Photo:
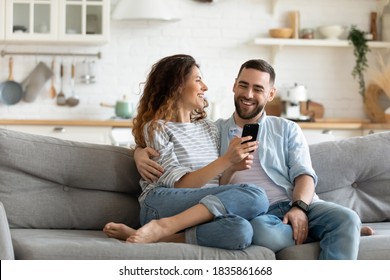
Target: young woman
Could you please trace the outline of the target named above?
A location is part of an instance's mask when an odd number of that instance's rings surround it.
[[[263,190],[257,186],[245,184],[219,186],[219,181],[223,179],[223,171],[242,161],[257,147],[257,142],[242,143],[251,137],[237,138],[232,140],[226,153],[219,157],[219,134],[215,125],[206,118],[205,107],[208,105],[204,95],[208,88],[203,81],[199,68],[193,57],[186,55],[173,55],[162,59],[154,64],[148,76],[138,107],[138,111],[134,121],[133,132],[137,146],[150,147],[156,150],[159,155],[154,159],[163,167],[164,172],[157,182],[151,183],[141,179],[142,193],[139,198],[141,208],[140,219],[143,226],[136,230],[122,224],[108,223],[103,230],[108,236],[136,243],[149,243],[163,241],[173,241],[227,249],[243,249],[251,244],[253,231],[249,220],[266,212],[268,208],[268,200]]]

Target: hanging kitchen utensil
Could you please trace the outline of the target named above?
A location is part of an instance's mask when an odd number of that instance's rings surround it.
[[[9,77],[7,81],[1,83],[0,86],[0,101],[6,104],[7,105],[13,105],[17,103],[22,99],[24,94],[22,86],[18,82],[14,81],[13,72],[13,59],[11,56],[9,59]]]
[[[82,63],[83,68],[81,72],[84,74],[81,77],[81,82],[87,84],[95,83],[96,82],[95,75],[95,69],[94,71],[95,66],[95,62],[93,61],[83,61],[83,65]]]
[[[55,101],[58,103],[56,104],[61,106],[66,105],[66,97],[63,91],[63,84],[64,68],[63,63],[61,63],[60,68],[60,77],[61,87],[60,92],[57,96],[57,100]]]
[[[53,73],[52,77],[51,78],[50,96],[50,97],[54,99],[55,98],[57,94],[55,86],[55,58],[53,58],[51,65],[51,70]]]
[[[71,69],[71,97],[69,97],[66,101],[67,105],[72,107],[78,105],[79,101],[79,98],[76,96],[75,91],[75,66],[72,62]]]
[[[26,102],[31,102],[35,101],[35,100],[42,89],[49,79],[52,77],[53,73],[51,69],[43,62],[39,62],[33,70],[28,76],[22,83],[22,86],[24,91],[24,95],[23,100]]]

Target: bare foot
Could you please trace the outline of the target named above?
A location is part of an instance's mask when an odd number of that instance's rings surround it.
[[[375,232],[371,227],[367,226],[362,226],[361,229],[361,234],[362,236],[366,236],[373,235]]]
[[[133,235],[136,231],[135,229],[131,228],[124,224],[115,223],[111,222],[111,223],[106,224],[104,228],[103,227],[103,231],[108,237],[113,238],[115,238],[120,240],[124,240],[125,241],[129,236]]]
[[[170,228],[168,220],[165,218],[157,220],[153,220],[143,226],[127,238],[126,242],[137,243],[154,243],[174,234],[176,232],[172,232],[172,229]]]

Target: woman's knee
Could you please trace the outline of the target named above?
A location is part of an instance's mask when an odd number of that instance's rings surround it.
[[[277,217],[273,215],[261,215],[250,221],[253,229],[253,244],[256,245],[266,247],[270,249],[275,252],[277,252],[284,248],[292,246],[295,244],[292,235],[292,229],[290,225],[284,223]]]
[[[244,185],[240,185],[250,194],[251,194],[252,204],[256,206],[259,211],[258,215],[264,214],[268,211],[269,205],[269,201],[267,196],[264,190],[260,187],[253,184],[242,184]]]
[[[232,215],[226,215],[218,218],[212,222],[198,226],[196,232],[198,245],[234,250],[243,249],[251,245],[253,236],[253,230],[250,222],[240,217]]]

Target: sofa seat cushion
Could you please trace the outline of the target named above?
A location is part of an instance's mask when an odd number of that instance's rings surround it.
[[[362,236],[359,248],[358,259],[363,260],[390,260],[390,222],[385,222],[381,223],[371,223],[363,224],[374,228],[375,234],[371,236]],[[282,250],[276,254],[276,259],[286,260],[290,259],[309,260],[313,260],[318,259],[319,253],[320,251],[319,242],[312,242],[314,243],[309,243],[291,247]]]
[[[227,250],[200,246],[188,244],[170,243],[138,244],[131,244],[107,237],[102,231],[74,230],[54,230],[32,229],[12,229],[11,232],[16,259],[41,260],[51,259],[60,260],[67,260],[78,259],[89,260],[98,259],[102,260],[111,259],[135,259],[139,260],[144,259],[218,259],[226,260],[231,259],[237,260],[252,259],[275,259],[274,253],[270,250],[266,248],[258,246],[251,246],[243,250]]]

